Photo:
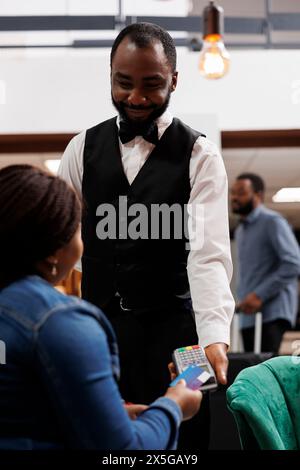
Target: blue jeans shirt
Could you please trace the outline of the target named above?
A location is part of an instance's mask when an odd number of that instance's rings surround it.
[[[245,296],[251,292],[255,292],[261,299],[263,303],[262,310],[264,324],[278,319],[285,319],[293,326],[295,325],[298,307],[298,277],[300,273],[300,255],[299,246],[291,229],[286,220],[278,213],[268,209],[263,205],[258,205],[238,227],[235,233],[238,252],[238,281],[237,292],[239,301],[243,300]],[[255,322],[254,315],[243,314],[241,320],[242,328],[253,327]]]
[[[175,449],[179,425],[182,418],[181,410],[175,402],[167,398],[159,398],[135,421],[130,420],[124,408],[117,384],[119,365],[116,341],[111,325],[99,309],[77,298],[63,295],[38,276],[28,276],[0,290],[0,339],[6,344],[6,364],[0,364],[0,449],[44,449],[55,448],[127,450],[148,449]]]

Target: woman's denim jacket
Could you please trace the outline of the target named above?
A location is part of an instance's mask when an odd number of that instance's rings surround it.
[[[175,449],[179,425],[182,418],[181,411],[175,402],[167,398],[159,398],[135,421],[130,420],[124,408],[117,384],[119,365],[116,341],[111,325],[99,309],[84,301],[60,293],[41,277],[34,275],[19,280],[0,290],[0,399],[0,449],[48,449],[52,448],[129,450],[134,449]]]

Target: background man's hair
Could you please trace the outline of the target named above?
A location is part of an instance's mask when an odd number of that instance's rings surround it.
[[[253,189],[255,193],[261,192],[264,193],[265,189],[265,185],[264,181],[259,175],[252,173],[241,173],[237,178],[237,180],[247,179],[251,181]]]
[[[61,179],[30,165],[11,165],[0,170],[0,284],[6,284],[26,275],[36,274],[35,262],[43,260],[70,241],[78,228],[81,218],[81,205],[74,191]]]
[[[118,46],[127,35],[135,45],[140,48],[145,48],[151,45],[158,40],[162,44],[165,54],[173,72],[176,70],[176,50],[174,42],[169,33],[158,25],[150,23],[134,23],[124,28],[116,38],[111,49],[110,60],[111,65]]]

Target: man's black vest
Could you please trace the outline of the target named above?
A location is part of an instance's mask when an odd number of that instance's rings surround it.
[[[84,245],[84,252],[82,260],[82,294],[83,298],[103,308],[117,293],[131,305],[145,307],[161,303],[189,293],[189,286],[186,269],[188,252],[187,245],[188,241],[184,235],[184,224],[182,224],[182,236],[179,240],[172,223],[169,237],[163,239],[161,227],[158,236],[151,237],[151,216],[148,217],[148,237],[133,239],[119,236],[119,198],[126,202],[129,210],[134,208],[133,204],[143,204],[150,215],[154,204],[180,205],[183,214],[190,197],[190,179],[189,170],[191,153],[195,142],[201,133],[194,131],[179,120],[174,118],[172,123],[167,129],[130,186],[123,169],[119,145],[116,117],[97,125],[86,132],[84,155],[84,167],[82,187],[83,201],[82,234]],[[96,232],[97,226],[103,217],[107,216],[106,207],[114,207],[117,221],[116,238],[99,239]],[[101,218],[99,214],[99,205],[103,209]],[[133,221],[133,217],[128,217],[129,224]]]

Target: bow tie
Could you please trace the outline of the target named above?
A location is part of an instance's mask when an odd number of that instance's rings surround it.
[[[154,121],[149,125],[141,127],[140,125],[135,125],[131,123],[124,121],[120,121],[119,128],[119,136],[122,143],[125,144],[130,141],[134,139],[138,135],[142,136],[145,140],[155,145],[158,143],[158,129],[157,125]]]

